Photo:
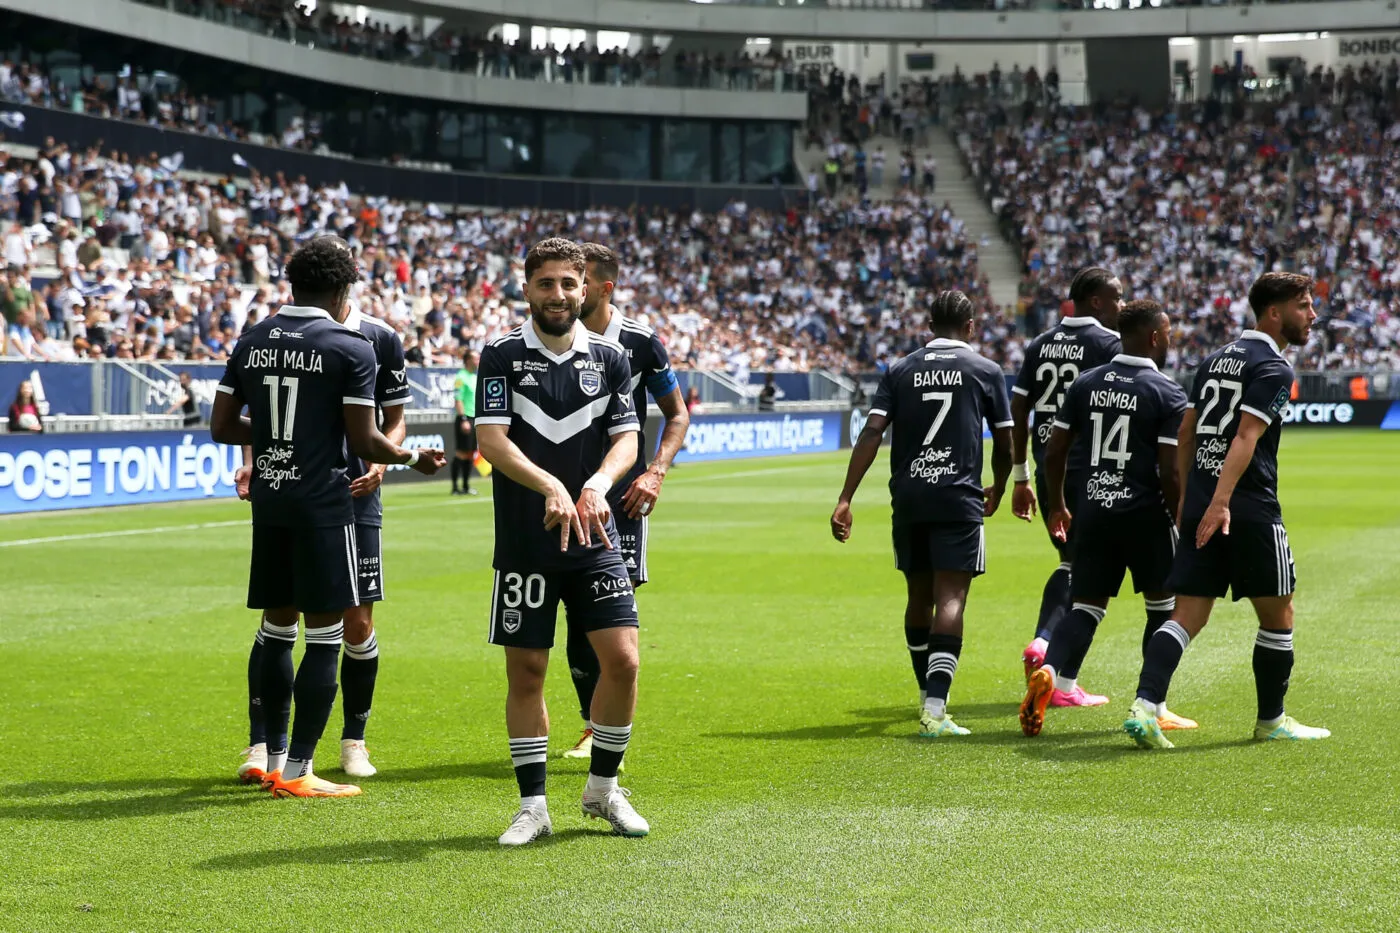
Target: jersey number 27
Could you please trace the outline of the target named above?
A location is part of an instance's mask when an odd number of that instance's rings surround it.
[[[1243,385],[1240,381],[1210,379],[1202,385],[1201,398],[1205,404],[1200,413],[1195,433],[1202,435],[1223,435],[1234,417],[1243,395]],[[1216,409],[1220,407],[1223,393],[1230,393],[1230,399],[1218,413]]]

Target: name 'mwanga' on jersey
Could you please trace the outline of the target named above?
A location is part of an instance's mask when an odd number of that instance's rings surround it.
[[[1070,387],[1053,425],[1075,432],[1074,450],[1086,466],[1085,487],[1077,502],[1078,515],[1097,511],[1121,513],[1148,507],[1175,510],[1176,503],[1163,502],[1158,465],[1160,444],[1174,445],[1187,402],[1185,392],[1171,379],[1159,372],[1153,360],[1119,353],[1110,363],[1085,372]]]
[[[248,331],[237,343],[217,389],[247,405],[252,424],[254,468],[251,484],[252,515],[255,525],[326,527],[348,525],[354,521],[353,501],[350,495],[343,404],[375,406],[376,359],[370,340],[316,308],[286,306]]]
[[[1028,399],[1031,410],[1031,454],[1037,464],[1043,463],[1044,452],[1053,428],[1053,419],[1063,403],[1067,391],[1081,373],[1105,364],[1121,351],[1121,341],[1118,332],[1109,329],[1092,317],[1065,317],[1049,330],[1035,338],[1026,348],[1024,360],[1011,392]],[[1086,466],[1081,457],[1072,449],[1068,470],[1074,472]]]
[[[1293,370],[1271,337],[1257,330],[1245,330],[1239,338],[1207,357],[1195,373],[1190,399],[1196,414],[1196,443],[1190,475],[1186,482],[1185,515],[1196,516],[1203,514],[1213,496],[1228,451],[1239,430],[1241,411],[1269,423],[1255,447],[1254,455],[1235,487],[1230,505],[1233,518],[1243,521],[1274,523],[1283,520],[1277,494],[1278,471],[1277,456],[1282,423],[1280,416],[1288,403],[1294,379]]]
[[[476,425],[508,427],[508,437],[532,463],[559,479],[576,501],[586,481],[598,470],[616,434],[639,431],[630,372],[622,346],[576,325],[572,346],[562,354],[554,354],[543,343],[529,322],[483,348],[477,375]],[[571,538],[568,553],[560,554],[558,530],[544,530],[545,497],[496,471],[493,475],[495,526],[495,569],[529,567],[543,571],[570,568],[604,544],[596,538],[591,549]],[[606,531],[615,548],[618,544],[615,523],[609,515]]]
[[[888,416],[892,429],[890,486],[894,525],[924,522],[983,521],[984,499],[982,480],[984,421],[999,429],[1012,425],[1005,379],[998,365],[980,356],[965,342],[939,338],[892,365],[881,380],[869,414]]]
[[[625,317],[614,308],[613,315],[602,336],[617,343],[623,348],[631,372],[630,391],[638,421],[638,430],[644,432],[648,413],[647,392],[656,400],[670,394],[678,385],[664,344],[650,327]],[[646,471],[649,453],[639,439],[637,460],[627,473],[613,488],[608,497],[614,508],[618,508],[631,481]]]

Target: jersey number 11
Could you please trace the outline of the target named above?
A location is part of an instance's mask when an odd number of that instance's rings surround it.
[[[284,377],[280,379],[274,375],[266,375],[263,380],[264,385],[268,387],[271,430],[271,439],[292,442],[299,385],[299,377]],[[281,416],[279,401],[279,383],[286,388],[286,417]]]

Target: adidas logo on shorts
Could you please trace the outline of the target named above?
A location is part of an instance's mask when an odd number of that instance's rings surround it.
[[[534,387],[539,385],[532,373],[526,373],[517,385],[520,387]]]

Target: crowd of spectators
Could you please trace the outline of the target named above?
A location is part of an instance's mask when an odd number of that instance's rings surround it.
[[[490,77],[610,85],[671,86],[735,90],[803,90],[807,73],[789,52],[786,56],[773,47],[731,54],[701,50],[663,58],[662,50],[654,44],[633,50],[583,42],[534,48],[531,35],[524,34],[509,42],[499,33],[474,33],[441,26],[427,35],[405,25],[394,28],[370,13],[360,21],[339,15],[325,3],[308,12],[302,0],[172,0],[174,11],[223,23],[303,45],[352,55]],[[143,0],[165,8],[167,0]]]
[[[967,164],[1024,260],[1018,314],[1032,333],[1058,311],[1061,296],[1055,286],[1076,268],[1091,264],[1106,265],[1121,274],[1129,296],[1157,298],[1178,317],[1173,365],[1192,365],[1246,323],[1248,284],[1265,269],[1292,269],[1317,276],[1323,326],[1299,359],[1303,366],[1400,366],[1395,343],[1400,215],[1395,160],[1397,95],[1384,70],[1368,66],[1329,79],[1319,70],[1313,93],[1250,107],[1239,97],[1227,106],[1216,97],[1194,107],[1154,113],[1128,104],[1090,108],[974,106],[960,112],[956,127]]]
[[[862,370],[880,366],[916,344],[923,330],[917,309],[932,288],[961,287],[985,303],[981,347],[1008,368],[1019,363],[1022,342],[1058,313],[1064,283],[1080,265],[1105,263],[1121,273],[1131,294],[1156,297],[1181,318],[1172,363],[1190,365],[1245,322],[1247,283],[1264,268],[1293,268],[1317,275],[1325,314],[1319,337],[1301,356],[1304,366],[1397,366],[1400,199],[1392,150],[1400,136],[1400,65],[1333,71],[1293,66],[1278,76],[1288,95],[1265,105],[1223,83],[1203,104],[1156,113],[1130,106],[1062,107],[1050,81],[1028,73],[907,84],[895,95],[835,73],[813,92],[842,115],[815,139],[827,152],[828,179],[810,179],[807,203],[773,214],[736,204],[717,214],[633,210],[481,212],[354,198],[344,187],[313,189],[301,180],[253,175],[252,182],[194,180],[169,158],[71,150],[49,139],[37,161],[0,163],[0,246],[6,271],[0,280],[5,352],[52,358],[218,359],[245,328],[289,298],[280,276],[282,261],[299,240],[319,232],[340,232],[359,250],[368,274],[360,305],[398,328],[415,363],[447,364],[461,345],[480,345],[520,320],[519,257],[531,241],[554,233],[609,242],[625,257],[619,301],[663,332],[681,365],[721,369]],[[987,306],[974,244],[937,196],[932,158],[915,164],[912,148],[946,116],[993,210],[1025,258],[1018,308],[1003,317]],[[154,100],[122,82],[96,102],[140,118],[151,107],[159,119],[207,118],[197,101]],[[10,99],[53,92],[37,72],[7,62],[0,66],[0,92]],[[897,154],[860,145],[873,134],[903,137],[913,145]],[[897,170],[894,199],[872,203],[862,196]],[[35,276],[41,254],[57,276]]]
[[[362,310],[387,321],[402,334],[411,362],[446,366],[463,346],[481,346],[522,320],[521,258],[531,242],[555,234],[605,242],[620,252],[624,271],[616,296],[620,306],[658,329],[680,366],[741,370],[871,369],[917,345],[924,333],[922,306],[931,290],[956,287],[982,297],[988,290],[977,269],[975,247],[947,208],[912,194],[878,204],[821,198],[809,206],[772,214],[736,203],[717,213],[628,210],[483,212],[355,198],[344,188],[312,188],[302,180],[253,174],[251,183],[199,180],[175,174],[156,157],[77,151],[48,139],[33,163],[2,157],[0,191],[5,279],[0,291],[9,353],[43,358],[216,359],[226,355],[241,331],[291,299],[280,270],[298,241],[325,231],[339,233],[358,251],[367,278],[355,297]],[[1012,327],[988,316],[986,348],[1011,363]],[[37,275],[41,261],[52,270],[52,278]]]

